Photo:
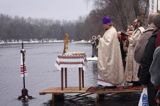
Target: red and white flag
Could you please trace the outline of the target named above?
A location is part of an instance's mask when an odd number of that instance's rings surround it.
[[[27,73],[26,66],[25,65],[20,65],[20,72],[22,77],[25,76],[23,75]]]
[[[26,75],[27,71],[25,64],[24,62],[23,64],[23,53],[22,52],[24,52],[24,49],[22,49],[21,56],[20,71],[21,77],[24,77]]]

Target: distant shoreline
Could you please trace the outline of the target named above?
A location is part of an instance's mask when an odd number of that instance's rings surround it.
[[[11,44],[21,44],[22,42],[28,44],[36,44],[49,43],[62,43],[65,41],[63,40],[37,40],[23,41],[22,40],[16,41],[17,40],[9,41],[2,41],[1,39],[0,44],[0,45]],[[84,40],[76,41],[74,41],[73,40],[69,42],[74,43],[78,43],[76,44],[81,43],[89,43],[90,45],[91,41],[90,40],[88,41]]]

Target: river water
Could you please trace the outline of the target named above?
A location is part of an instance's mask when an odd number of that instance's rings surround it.
[[[28,90],[29,95],[34,96],[32,97],[36,98],[24,103],[20,101],[16,98],[21,95],[21,90],[23,87],[22,77],[20,77],[20,54],[21,44],[16,44],[0,45],[0,106],[50,106],[51,95],[39,95],[39,92],[44,89],[50,87],[56,87],[60,86],[60,71],[58,71],[54,65],[55,62],[58,54],[61,54],[63,50],[63,43],[45,43],[41,44],[25,44],[24,47],[26,51],[26,62],[27,72],[26,83],[26,87]],[[137,102],[139,97],[139,94],[135,93],[133,94],[122,94],[111,96],[106,97],[104,101],[99,104],[95,103],[94,101],[95,101],[94,97],[88,98],[88,101],[74,101],[74,103],[69,101],[65,101],[64,103],[60,104],[54,104],[58,106],[64,105],[63,106],[102,106],[108,105],[106,106],[137,106]],[[96,84],[95,78],[96,80],[97,73],[94,62],[88,62],[87,65],[87,70],[84,72],[85,76],[85,86],[92,86]],[[82,51],[86,53],[87,57],[91,57],[91,50],[92,52],[91,44],[74,43],[70,43],[69,46],[69,51]],[[68,74],[68,86],[78,86],[78,71],[74,71],[70,70]]]

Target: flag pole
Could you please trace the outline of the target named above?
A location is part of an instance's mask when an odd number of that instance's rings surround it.
[[[22,56],[22,64],[23,72],[22,70],[23,78],[23,89],[27,89],[25,87],[25,72],[26,74],[25,69],[25,53],[26,51],[24,49],[24,45],[22,41],[22,48],[20,52]]]
[[[29,99],[33,99],[33,97],[28,95],[28,90],[26,89],[25,78],[25,73],[27,72],[25,64],[25,54],[26,52],[24,48],[24,44],[22,41],[22,45],[21,43],[22,47],[21,51],[20,49],[21,57],[21,72],[23,79],[23,88],[21,92],[22,93],[21,96],[18,97],[19,100],[27,101]]]

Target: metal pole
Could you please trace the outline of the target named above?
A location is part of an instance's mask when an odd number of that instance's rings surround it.
[[[25,75],[24,73],[23,80],[23,87],[25,90]]]

